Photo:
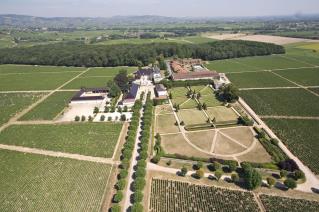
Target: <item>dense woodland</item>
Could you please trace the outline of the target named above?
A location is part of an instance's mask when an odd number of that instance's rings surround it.
[[[232,58],[263,55],[278,54],[286,53],[284,47],[275,44],[246,41],[217,41],[212,43],[197,44],[158,43],[144,44],[133,45],[123,44],[104,46],[87,45],[74,42],[65,44],[54,44],[20,48],[4,49],[0,50],[0,64],[29,64],[67,66],[84,66],[88,67],[97,66],[134,66],[147,65],[154,62],[158,56],[162,55],[165,57],[196,58],[200,58],[204,60],[214,60]]]

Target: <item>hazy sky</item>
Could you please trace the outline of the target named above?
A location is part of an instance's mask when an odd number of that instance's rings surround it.
[[[50,17],[55,16],[66,16],[107,17],[117,15],[151,15],[174,16],[184,17],[185,16],[204,17],[245,16],[289,15],[298,13],[307,14],[319,14],[319,0],[217,0],[131,0],[0,0],[0,14],[21,14]]]

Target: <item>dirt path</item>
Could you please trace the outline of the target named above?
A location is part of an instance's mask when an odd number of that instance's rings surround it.
[[[306,177],[306,182],[302,184],[298,184],[296,189],[304,192],[308,192],[313,193],[312,189],[314,188],[318,189],[319,187],[319,180],[313,172],[306,166],[303,163],[299,158],[293,155],[290,151],[283,143],[273,132],[261,119],[250,107],[241,97],[238,102],[242,105],[242,106],[254,120],[258,123],[259,127],[263,128],[270,137],[273,138],[277,139],[279,142],[279,146],[289,158],[293,159],[297,164],[300,169],[300,170],[304,172]]]
[[[319,97],[319,94],[316,93],[310,90],[305,86],[303,86],[299,84],[284,77],[280,75],[279,74],[272,71],[269,71],[272,73],[277,76],[290,82],[291,83],[295,84],[296,85],[301,88],[302,88],[316,96]]]
[[[54,91],[55,90],[28,90],[24,91],[0,91],[0,94],[4,94],[17,93],[46,93]],[[80,90],[78,89],[60,89],[55,92],[67,92],[72,91],[70,92],[74,91],[75,92]]]
[[[319,120],[319,117],[312,117],[296,116],[276,116],[270,115],[266,115],[264,116],[258,116],[262,119],[293,119],[308,120]]]
[[[95,162],[99,163],[112,164],[118,164],[118,162],[114,162],[112,159],[108,158],[95,157],[69,153],[59,152],[52,151],[39,149],[33,148],[23,147],[19,146],[9,145],[0,144],[0,149],[10,150],[12,151],[16,151],[24,153],[28,153],[42,155],[54,157],[59,157],[73,159],[77,160]]]
[[[257,203],[259,208],[261,212],[266,212],[266,210],[262,202],[259,197],[259,195],[254,192],[252,192],[253,195],[256,202]]]
[[[0,127],[0,132],[11,125],[27,113],[29,112],[35,107],[44,101],[50,96],[54,93],[62,88],[71,82],[75,79],[79,77],[84,74],[90,70],[90,68],[87,69],[74,77],[71,79],[64,83],[60,86],[54,90],[53,90],[49,93],[41,98],[41,99],[36,102],[32,104],[27,108],[23,110],[19,113],[14,116],[5,124]]]

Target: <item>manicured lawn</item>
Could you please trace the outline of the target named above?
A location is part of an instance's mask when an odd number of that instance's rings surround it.
[[[195,108],[199,105],[198,104],[194,99],[187,99],[186,101],[181,104],[180,105],[180,109],[190,109]]]
[[[56,92],[50,96],[45,100],[34,108],[29,112],[20,119],[22,120],[53,120],[68,104],[70,100],[75,93],[76,92]]]
[[[200,93],[202,95],[213,95],[213,91],[211,87],[207,86],[191,86],[191,90],[194,91],[194,89],[196,93]]]
[[[91,68],[89,71],[82,75],[83,77],[90,76],[108,76],[113,77],[118,74],[120,70],[124,69],[127,70],[128,74],[130,74],[137,70],[139,68],[135,67],[106,67],[104,68]]]
[[[166,133],[172,133],[179,132],[179,128],[175,125],[176,121],[175,116],[173,114],[170,114],[166,115],[160,115],[156,116],[157,123],[156,124],[156,132],[159,133],[163,134]]]
[[[59,73],[38,73],[24,74],[0,75],[0,91],[18,91],[39,90],[52,90],[57,88],[66,82],[79,74],[81,72],[63,72]]]
[[[0,94],[0,103],[1,107],[0,114],[0,125],[1,125],[7,122],[12,117],[19,112],[26,108],[31,104],[35,102],[41,98],[44,94],[45,93],[15,93],[11,94]]]
[[[284,77],[292,81],[302,85],[305,86],[319,86],[319,69],[317,68],[312,68],[308,69],[301,69],[285,70],[275,71],[275,72]]]
[[[110,165],[62,158],[49,157],[40,155],[28,154],[4,150],[0,150],[0,177],[1,181],[0,186],[0,211],[72,211],[77,212],[96,211],[100,211],[101,205],[103,198],[104,192],[110,172]]]
[[[264,119],[265,122],[288,147],[293,153],[293,154],[299,158],[316,173],[319,174],[319,142],[318,144],[319,136],[318,132],[319,126],[319,120],[300,120],[268,119]]]
[[[201,104],[205,103],[207,106],[208,107],[213,107],[222,105],[222,102],[219,101],[214,94],[212,95],[210,95],[202,96],[199,100]]]
[[[272,87],[284,87],[295,86],[295,85],[286,80],[281,78],[270,72],[265,72],[264,71],[260,72],[242,73],[227,74],[227,76],[231,82],[235,84],[238,88],[253,88]]]
[[[171,88],[168,92],[172,94],[172,103],[174,104],[178,104],[180,105],[189,99],[187,97],[186,95],[188,91],[188,89],[184,87],[174,87],[176,88]]]
[[[48,150],[79,154],[93,156],[111,158],[113,154],[122,126],[122,124],[108,123],[80,123],[78,124],[70,124],[48,125],[14,125],[7,128],[0,134],[0,143],[12,145],[23,146]]]
[[[104,87],[105,87],[108,81],[113,80],[113,76],[107,76],[105,77],[81,77],[77,78],[63,87],[65,89],[79,89],[83,87],[89,88]]]
[[[218,122],[237,121],[238,117],[236,113],[230,108],[228,108],[223,106],[220,106],[216,107],[212,107],[208,108],[206,112],[210,117],[213,120],[215,117],[217,124]]]
[[[15,73],[22,73],[26,74],[42,72],[67,72],[69,71],[80,72],[85,70],[85,68],[71,67],[52,66],[41,66],[23,65],[0,65],[0,74]]]
[[[244,99],[252,108],[257,114],[262,115],[269,115],[304,116],[319,116],[319,98],[313,94],[303,89],[278,89],[274,90],[257,90],[241,91],[240,94]]]
[[[207,119],[204,113],[201,111],[197,109],[189,109],[185,110],[180,110],[178,113],[178,114],[180,121],[184,121],[185,125],[201,124],[205,124],[207,120]]]

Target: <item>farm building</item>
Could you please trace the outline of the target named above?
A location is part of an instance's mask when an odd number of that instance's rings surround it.
[[[139,89],[139,85],[138,85],[134,83],[133,82],[130,88],[130,91],[127,93],[119,104],[121,106],[125,106],[132,107],[134,104],[137,97],[137,96]]]
[[[167,91],[163,84],[157,84],[156,86],[155,84],[155,89],[156,97],[160,99],[166,99],[167,97]]]
[[[175,74],[175,72],[172,76],[172,79],[176,81],[194,80],[206,79],[210,79],[214,80],[215,79],[219,79],[220,77],[218,73],[213,71],[201,71],[199,72],[195,72],[181,73]]]
[[[83,88],[72,97],[71,102],[72,103],[78,103],[95,102],[101,102],[107,97],[109,90],[108,88]]]

